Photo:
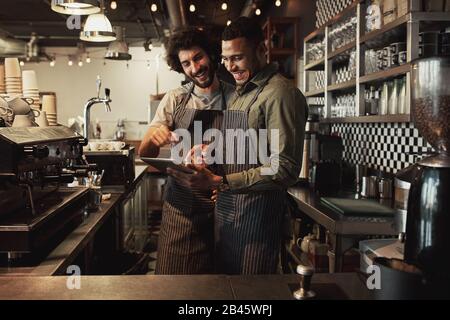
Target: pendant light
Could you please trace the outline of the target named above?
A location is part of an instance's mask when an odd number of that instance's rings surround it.
[[[82,30],[80,34],[80,39],[84,41],[95,42],[108,42],[116,40],[116,34],[113,32],[111,24],[107,17],[102,13],[95,14],[89,15]]]
[[[98,13],[101,11],[100,1],[96,0],[51,0],[51,9],[56,12],[69,15],[86,15]]]
[[[127,44],[124,40],[124,28],[119,26],[114,26],[113,29],[116,35],[116,40],[110,43],[108,47],[107,51],[105,55],[105,59],[116,60],[129,60],[133,57],[129,54],[129,49]]]

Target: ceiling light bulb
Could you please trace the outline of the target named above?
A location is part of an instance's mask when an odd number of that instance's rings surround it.
[[[112,7],[110,8],[114,10],[117,9],[117,2],[115,1],[111,1],[110,7]]]
[[[50,67],[54,67],[55,65],[55,60],[52,60],[50,63]]]
[[[190,12],[195,12],[196,10],[196,8],[194,4],[191,4],[189,8]]]
[[[20,66],[24,66],[25,65],[24,61],[20,61],[19,65],[20,63]]]
[[[261,11],[258,7],[258,9],[256,9],[255,13],[257,16],[261,15]]]
[[[68,66],[72,66],[73,65],[73,61],[71,60],[68,61]]]
[[[226,23],[228,27],[231,23],[231,20],[227,20],[227,23]]]
[[[227,10],[228,7],[226,2],[223,2],[221,6],[221,8],[223,11]]]
[[[83,66],[83,62],[81,60],[78,62],[78,66],[81,67]]]
[[[86,59],[86,63],[89,63],[87,64],[91,63],[91,59],[88,55],[87,57]]]
[[[157,5],[154,3],[150,6],[152,7],[150,8],[152,12],[156,12],[158,9]]]
[[[275,2],[275,6],[280,7],[281,5],[281,1],[280,0],[276,0]]]

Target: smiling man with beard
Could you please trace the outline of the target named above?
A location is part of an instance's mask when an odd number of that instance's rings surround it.
[[[144,157],[157,157],[161,147],[170,143],[177,142],[173,131],[177,129],[187,129],[194,136],[194,121],[201,121],[203,132],[209,129],[220,129],[223,114],[228,98],[234,91],[233,87],[220,81],[215,73],[219,63],[219,49],[212,44],[205,32],[194,29],[184,31],[173,35],[166,44],[167,56],[167,63],[174,70],[184,74],[191,82],[166,94],[160,104],[140,147],[140,155]],[[204,191],[197,188],[191,188],[179,183],[173,177],[169,177],[165,190],[161,227],[158,243],[156,274],[197,274],[212,273],[214,265],[213,260],[214,238],[214,203],[211,199],[211,191]],[[209,140],[202,143],[208,144]]]

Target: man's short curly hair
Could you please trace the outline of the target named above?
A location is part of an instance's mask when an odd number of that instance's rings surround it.
[[[206,33],[207,32],[197,29],[186,29],[172,35],[165,43],[166,53],[167,51],[166,60],[168,65],[171,69],[183,74],[183,69],[178,56],[179,50],[188,50],[194,47],[199,47],[204,50],[212,62],[214,67],[215,68],[219,62],[220,53],[218,44],[214,43]]]
[[[242,16],[238,18],[225,28],[222,34],[222,40],[227,41],[242,37],[246,39],[252,43],[255,47],[259,45],[264,39],[264,34],[262,28],[254,18],[250,18]]]

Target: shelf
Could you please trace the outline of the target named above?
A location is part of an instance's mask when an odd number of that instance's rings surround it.
[[[347,117],[345,118],[329,118],[320,120],[320,123],[326,123],[330,124],[337,123],[407,123],[411,122],[411,117],[408,113],[407,115],[387,115],[381,116],[377,115],[371,116]]]
[[[349,13],[356,9],[357,5],[365,0],[356,0],[341,12],[329,20],[323,25],[305,37],[304,40],[306,42],[325,32],[325,28],[330,25],[334,24],[338,22]]]
[[[411,19],[414,21],[421,21],[434,22],[445,21],[450,22],[450,13],[448,12],[412,12],[411,15]]]
[[[324,95],[325,91],[325,89],[323,88],[321,89],[313,90],[306,92],[305,92],[304,96],[307,97],[315,97],[319,96]]]
[[[385,70],[373,73],[360,77],[360,79],[359,83],[362,84],[374,82],[379,82],[384,81],[389,78],[392,78],[397,76],[404,75],[410,71],[411,67],[410,63],[406,64]]]
[[[356,48],[356,40],[340,48],[330,53],[329,52],[328,59],[331,59],[335,57],[336,56],[340,55],[345,52],[351,49]]]
[[[298,18],[288,17],[268,17],[268,18],[264,24],[263,25],[263,30],[265,30],[268,28],[269,24],[269,23],[277,25],[287,25],[296,24],[294,23],[298,22]]]
[[[325,31],[326,25],[323,26],[317,29],[308,35],[304,38],[304,42],[307,42],[317,37],[318,36],[325,36]]]
[[[304,71],[319,71],[324,70],[325,57],[316,61],[310,63],[306,65],[305,64]]]
[[[377,38],[383,35],[387,32],[395,29],[401,26],[406,25],[410,18],[410,14],[407,14],[385,25],[380,29],[375,30],[368,33],[367,33],[361,37],[360,42],[361,44]]]
[[[335,84],[328,86],[327,90],[328,92],[339,91],[349,89],[353,87],[356,88],[356,79],[354,79],[352,80],[337,84]]]

